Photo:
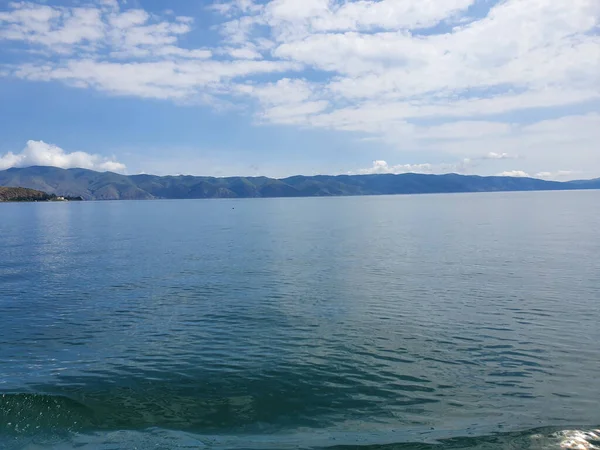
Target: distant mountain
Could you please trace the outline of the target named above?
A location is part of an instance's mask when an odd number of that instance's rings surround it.
[[[240,198],[263,197],[289,197],[441,193],[511,191],[600,189],[600,179],[565,182],[557,182],[528,178],[467,176],[455,174],[436,175],[422,174],[398,174],[320,176],[297,176],[281,179],[262,177],[233,177],[223,178],[188,176],[121,175],[109,172],[97,172],[85,169],[65,169],[37,166],[25,168],[16,168],[0,171],[0,186],[16,186],[34,189],[65,197],[81,197],[87,200],[143,199]]]
[[[597,179],[585,180],[578,180],[572,181],[565,183],[572,186],[576,186],[580,188],[587,189],[600,189],[600,178],[595,178]]]

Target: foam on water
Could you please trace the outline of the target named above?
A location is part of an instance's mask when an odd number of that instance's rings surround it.
[[[600,449],[600,428],[588,431],[576,430],[566,430],[556,433],[557,438],[560,440],[560,447],[564,449],[575,450],[596,450]]]

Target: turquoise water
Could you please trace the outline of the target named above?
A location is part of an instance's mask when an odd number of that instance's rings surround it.
[[[456,449],[553,448],[600,445],[595,429],[600,425],[600,322],[600,191],[336,198],[0,204],[0,448],[104,448],[213,448],[250,449],[309,448]]]

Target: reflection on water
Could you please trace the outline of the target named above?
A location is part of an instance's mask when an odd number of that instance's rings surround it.
[[[0,236],[0,446],[70,448],[164,447],[259,448],[366,446],[389,448],[593,448],[599,444],[592,428],[599,423],[597,402],[600,386],[597,376],[600,251],[600,194],[596,192],[541,193],[219,201],[169,201],[2,205]]]

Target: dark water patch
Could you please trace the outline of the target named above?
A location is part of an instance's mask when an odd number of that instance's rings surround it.
[[[83,404],[64,396],[22,393],[2,393],[0,397],[0,434],[29,434],[39,432],[68,432],[89,428],[95,426],[94,412]]]

